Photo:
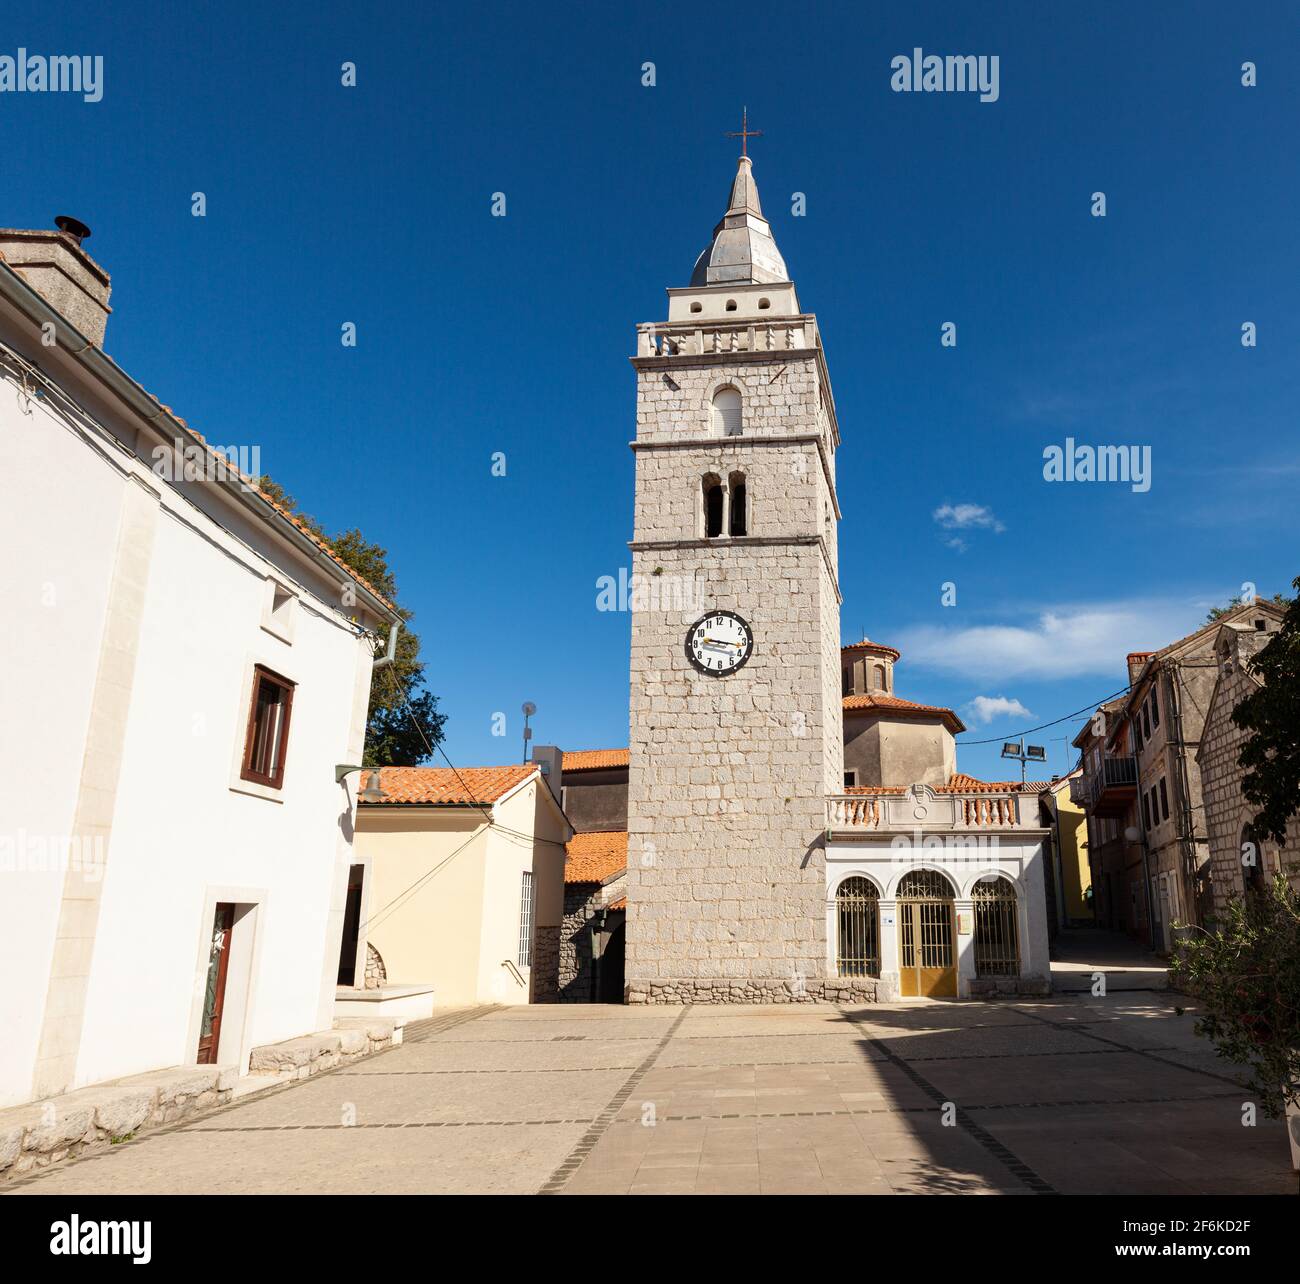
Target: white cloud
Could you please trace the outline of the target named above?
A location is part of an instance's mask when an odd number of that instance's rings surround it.
[[[969,722],[979,726],[986,726],[999,718],[1008,717],[1030,718],[1034,716],[1017,698],[977,696],[963,708],[962,713]]]
[[[1191,600],[1141,599],[1037,608],[1028,621],[941,628],[926,626],[904,631],[896,640],[907,663],[980,681],[1007,681],[1013,679],[1054,679],[1078,676],[1103,675],[1116,679],[1116,688],[1126,679],[1125,657],[1129,651],[1158,649],[1197,629],[1204,621],[1204,610]]]
[[[988,507],[976,504],[964,503],[956,505],[944,504],[934,510],[932,517],[943,529],[952,530],[990,529],[998,533],[1005,531],[1005,526]]]

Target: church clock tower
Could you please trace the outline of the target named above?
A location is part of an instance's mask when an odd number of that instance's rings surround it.
[[[827,368],[815,316],[803,311],[760,205],[749,157],[741,155],[726,212],[696,264],[689,287],[668,289],[668,321],[638,326],[636,463],[630,697],[627,995],[629,1002],[752,1002],[820,999],[826,995],[825,796],[844,787],[835,461],[839,436]]]

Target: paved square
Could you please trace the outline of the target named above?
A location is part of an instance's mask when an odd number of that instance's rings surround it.
[[[1242,1126],[1243,1087],[1193,1032],[1194,1009],[1177,1014],[1178,994],[1129,992],[1098,999],[1079,994],[1015,1003],[917,1003],[872,1007],[545,1007],[467,1010],[408,1027],[405,1045],[352,1067],[238,1104],[16,1185],[14,1193],[276,1192],[698,1193],[1295,1193],[1284,1130],[1276,1121]]]

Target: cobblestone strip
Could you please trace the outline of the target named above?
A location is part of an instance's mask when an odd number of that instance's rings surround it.
[[[576,1118],[547,1118],[508,1120],[399,1121],[372,1123],[338,1124],[313,1123],[258,1125],[223,1127],[210,1127],[195,1131],[210,1133],[301,1131],[335,1131],[360,1130],[501,1127],[583,1124],[589,1122],[588,1117]]]
[[[455,1012],[439,1017],[406,1024],[403,1033],[403,1044],[425,1042],[446,1031],[478,1019],[492,1012],[501,1010],[501,1005],[493,1004],[476,1007],[465,1011]]]
[[[559,1193],[578,1169],[625,1104],[632,1092],[655,1062],[692,1009],[684,1005],[668,1030],[632,1073],[607,1106],[595,1119],[571,1152],[538,1191],[539,1196]]]
[[[1245,1091],[1244,1084],[1230,1076],[1219,1074],[1184,1064],[1171,1058],[1156,1055],[1157,1051],[1174,1050],[1161,1047],[1154,1049],[1144,1049],[1132,1046],[1117,1040],[1105,1038],[1081,1028],[1077,1023],[1057,1022],[1033,1012],[1023,1013],[1039,1022],[1057,1030],[1074,1032],[1119,1051],[1129,1052],[1156,1062],[1231,1085],[1240,1092]]]
[[[658,1114],[659,1122],[678,1121],[714,1121],[740,1119],[769,1119],[910,1114],[935,1114],[941,1112],[941,1105],[869,1107],[800,1111],[733,1112],[704,1114]],[[1126,1098],[1113,1096],[1102,1099],[1072,1099],[1034,1102],[976,1103],[964,1109],[971,1111],[987,1111],[1081,1107],[1111,1108],[1117,1105],[1140,1104],[1193,1104],[1220,1098],[1235,1098],[1237,1094],[1224,1092],[1192,1096],[1166,1096]],[[636,1123],[631,1120],[615,1120],[615,1126]]]
[[[1038,1194],[1060,1194],[1055,1189],[1004,1145],[974,1121],[964,1109],[952,1103],[955,1108],[957,1121],[967,1133],[996,1158],[1030,1190]],[[864,1028],[866,1017],[847,1012],[847,1019],[861,1029],[862,1037],[940,1106],[949,1105],[949,1098],[912,1066]]]

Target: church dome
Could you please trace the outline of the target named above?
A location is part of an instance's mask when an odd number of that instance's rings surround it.
[[[728,209],[714,230],[711,241],[698,258],[690,282],[691,288],[721,284],[750,284],[786,282],[789,278],[785,263],[776,245],[769,224],[763,216],[749,156],[741,155],[731,190]]]

